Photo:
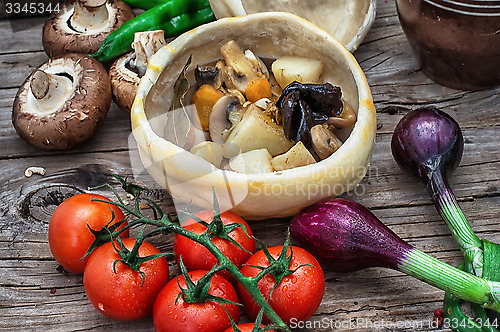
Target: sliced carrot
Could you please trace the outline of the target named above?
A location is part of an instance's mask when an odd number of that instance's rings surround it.
[[[196,108],[202,128],[205,132],[209,130],[209,117],[212,109],[214,105],[220,98],[224,96],[224,93],[210,85],[205,84],[199,87],[193,96],[191,100],[191,104],[194,104]]]
[[[272,96],[271,86],[268,80],[261,78],[256,78],[251,81],[247,86],[245,90],[245,94],[248,101],[255,102],[263,98],[268,98]]]

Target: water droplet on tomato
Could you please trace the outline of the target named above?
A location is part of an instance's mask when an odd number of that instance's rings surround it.
[[[105,311],[103,303],[98,303],[98,309],[101,311]]]
[[[297,277],[294,275],[293,274],[290,278],[292,283],[295,284],[297,281]]]

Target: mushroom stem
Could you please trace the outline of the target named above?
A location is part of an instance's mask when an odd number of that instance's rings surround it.
[[[253,79],[265,76],[257,62],[253,63],[250,59],[246,57],[244,53],[234,40],[231,40],[222,46],[220,50],[227,66],[223,70],[224,82],[228,88],[236,89],[244,93],[247,86]],[[257,58],[252,54],[255,59]]]
[[[334,133],[324,126],[319,124],[311,128],[311,137],[312,141],[313,149],[317,155],[321,160],[327,158],[337,150],[339,149],[342,143],[337,137]]]
[[[132,64],[137,69],[139,73],[139,77],[142,77],[145,73],[147,69],[150,58],[162,47],[166,44],[164,37],[164,30],[155,30],[153,31],[149,31],[139,32],[135,33],[134,38],[134,42],[132,43],[132,47],[135,52],[135,59]]]
[[[345,128],[353,126],[355,123],[357,118],[356,114],[350,105],[344,101],[343,102],[343,108],[342,112],[339,117],[329,117],[327,120],[327,124],[335,126],[337,128]]]
[[[80,33],[90,33],[93,31],[101,31],[106,25],[110,24],[109,19],[109,12],[106,4],[107,0],[78,0],[75,5],[73,14],[70,19],[71,28]]]
[[[50,113],[62,106],[69,97],[72,92],[72,81],[68,78],[64,76],[51,74],[38,69],[33,75],[30,82],[30,89],[33,97],[33,101],[36,105],[36,109],[44,113]]]

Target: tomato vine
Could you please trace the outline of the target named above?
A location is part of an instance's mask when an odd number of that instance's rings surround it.
[[[291,331],[270,305],[258,288],[258,282],[268,274],[273,275],[277,286],[284,277],[293,273],[296,269],[290,271],[289,267],[292,254],[290,236],[288,235],[283,246],[283,251],[278,259],[269,260],[269,266],[263,269],[254,277],[245,276],[236,265],[220,251],[212,241],[215,231],[219,237],[225,230],[227,236],[221,235],[229,241],[233,241],[227,234],[236,227],[241,227],[237,224],[223,225],[220,217],[220,212],[215,191],[213,196],[214,202],[214,221],[209,224],[205,223],[206,229],[203,233],[199,234],[194,233],[180,226],[179,217],[172,219],[151,199],[143,195],[149,190],[145,187],[138,185],[116,175],[112,175],[121,183],[122,188],[135,199],[132,208],[122,200],[117,192],[110,184],[105,184],[92,189],[99,189],[105,187],[112,191],[118,202],[110,202],[130,214],[136,220],[129,220],[127,225],[122,228],[104,226],[100,231],[92,230],[97,239],[89,249],[86,255],[88,255],[107,238],[107,240],[117,238],[120,233],[137,226],[152,225],[155,229],[145,234],[141,231],[136,240],[141,243],[147,237],[161,233],[165,234],[172,233],[181,235],[204,246],[216,258],[218,263],[212,267],[203,280],[205,284],[210,282],[210,278],[218,272],[225,270],[250,294],[254,301],[261,309],[262,314],[266,316],[271,322],[268,328],[280,331]],[[199,222],[204,222],[193,214],[184,210],[176,211]],[[200,301],[207,298],[205,293],[193,288],[189,295],[198,294],[202,295]],[[153,217],[145,216],[142,212],[145,205],[153,211]],[[184,278],[188,278],[188,273],[181,262],[181,271]],[[197,301],[191,297],[189,301]],[[209,299],[216,301],[218,299],[211,298]],[[264,251],[265,247],[261,242]]]

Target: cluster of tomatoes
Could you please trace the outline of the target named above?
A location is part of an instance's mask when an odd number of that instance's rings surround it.
[[[136,239],[129,238],[128,228],[120,233],[120,241],[109,241],[99,246],[89,255],[82,259],[96,238],[92,231],[111,226],[125,219],[124,213],[115,205],[103,202],[109,200],[102,195],[83,193],[71,197],[59,205],[53,213],[49,227],[49,245],[54,257],[62,267],[71,272],[83,274],[84,289],[89,300],[97,310],[106,316],[118,320],[138,320],[152,315],[156,331],[206,331],[215,332],[233,331],[234,323],[239,323],[241,303],[249,316],[254,320],[259,316],[260,309],[251,296],[227,271],[221,271],[210,279],[208,292],[211,296],[228,300],[223,303],[211,300],[193,303],[184,300],[183,294],[190,284],[195,284],[217,263],[217,259],[202,245],[178,234],[174,238],[174,252],[177,264],[181,261],[188,271],[189,281],[181,274],[170,280],[168,262],[158,249],[144,240],[138,248],[139,273],[123,262],[123,254],[134,250]],[[301,321],[309,319],[318,308],[324,293],[325,281],[322,269],[314,257],[303,249],[294,246],[289,268],[290,272],[277,285],[274,277],[270,274],[265,275],[258,283],[259,290],[274,310],[286,324],[293,320]],[[224,225],[237,224],[242,225],[231,230],[227,236],[238,243],[239,247],[227,239],[216,237],[210,239],[216,246],[245,276],[254,277],[271,264],[264,250],[255,251],[256,245],[250,227],[242,218],[231,212],[225,212],[219,215]],[[206,210],[196,214],[197,220],[191,218],[182,223],[182,228],[196,234],[202,234],[214,218],[214,211]],[[269,247],[267,253],[276,259],[284,251],[282,246]],[[253,331],[254,323],[239,324],[237,331]],[[127,227],[127,222],[117,225],[117,230]],[[269,323],[268,319],[264,316],[263,323]],[[205,222],[200,223],[198,218]]]

